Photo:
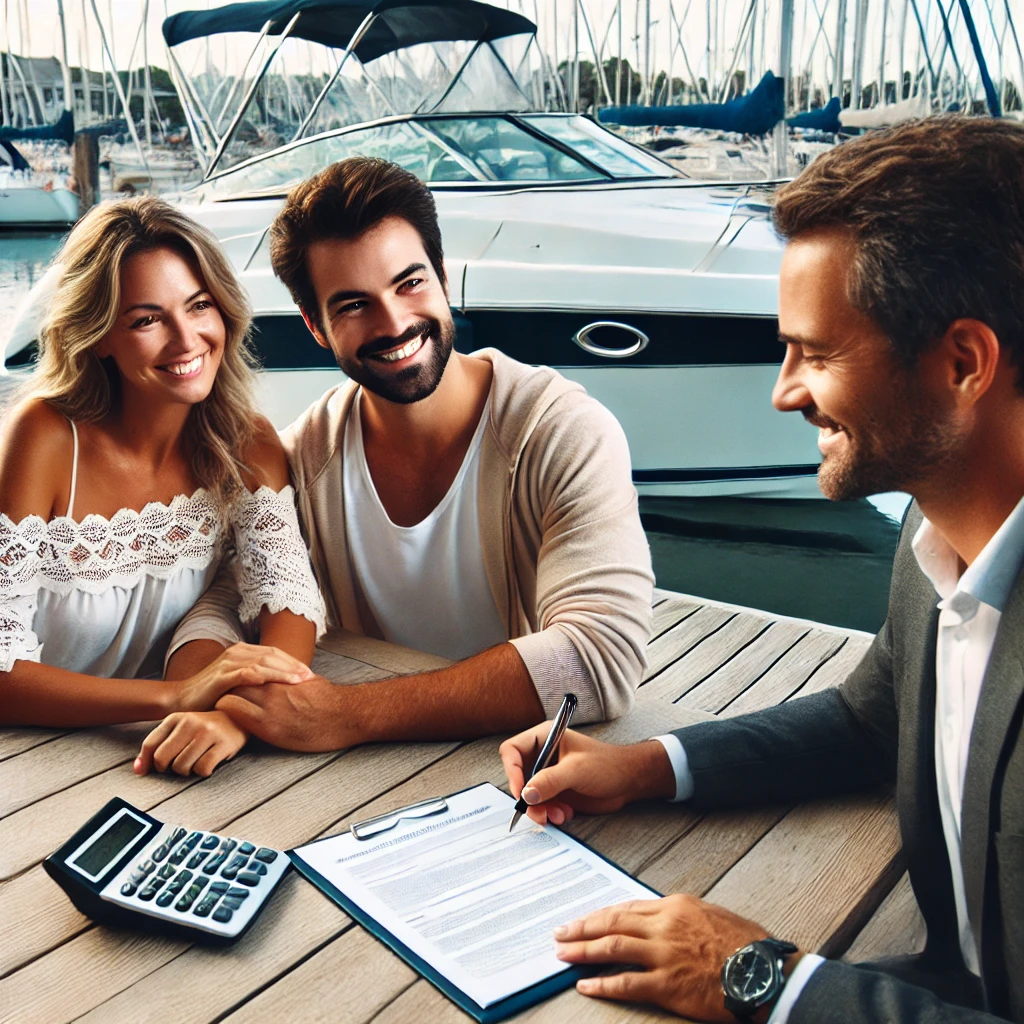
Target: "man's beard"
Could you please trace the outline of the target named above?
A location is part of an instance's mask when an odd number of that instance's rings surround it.
[[[958,445],[955,431],[945,418],[939,403],[908,374],[893,390],[889,408],[864,416],[854,433],[847,433],[843,451],[826,455],[818,471],[819,488],[826,498],[835,501],[846,501],[894,491],[914,492],[918,483],[950,471],[958,462]],[[804,410],[804,417],[815,426],[837,428],[841,426],[816,410]]]
[[[429,397],[439,385],[454,345],[455,329],[453,320],[449,317],[443,321],[434,318],[424,319],[412,325],[397,338],[381,337],[362,345],[354,358],[337,357],[340,368],[350,378],[377,396],[397,404],[411,404]],[[375,354],[397,348],[421,336],[429,350],[425,359],[399,371],[390,371],[373,358]]]

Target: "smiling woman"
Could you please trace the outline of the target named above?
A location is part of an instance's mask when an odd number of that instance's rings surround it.
[[[159,200],[144,197],[98,206],[74,229],[57,257],[61,278],[42,327],[38,370],[5,423],[0,460],[0,722],[42,725],[83,725],[167,718],[145,743],[135,770],[158,768],[205,775],[244,745],[246,734],[213,708],[220,696],[239,684],[304,680],[324,611],[298,527],[286,461],[275,432],[253,409],[248,305],[217,242],[202,228]],[[168,643],[176,625],[210,583],[232,540],[237,558],[241,619],[258,624],[264,646],[208,644],[162,674]]]

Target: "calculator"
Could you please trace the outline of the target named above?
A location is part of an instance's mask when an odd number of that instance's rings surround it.
[[[66,892],[76,907],[90,918],[101,923],[156,932],[191,941],[231,942],[251,926],[291,863],[285,852],[217,833],[162,822],[121,799],[113,798],[43,863],[47,872]]]

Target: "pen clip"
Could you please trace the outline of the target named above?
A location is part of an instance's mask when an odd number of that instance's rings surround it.
[[[358,840],[365,840],[395,827],[401,820],[427,817],[447,811],[448,807],[446,800],[442,797],[438,797],[405,806],[390,812],[372,817],[352,824],[350,829],[353,836]]]

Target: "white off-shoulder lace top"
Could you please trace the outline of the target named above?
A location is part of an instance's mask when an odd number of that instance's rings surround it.
[[[91,675],[119,678],[161,676],[164,655],[176,626],[212,580],[223,557],[234,559],[240,594],[240,617],[250,623],[266,605],[272,613],[287,609],[316,623],[318,637],[324,630],[325,610],[298,524],[293,489],[289,486],[278,493],[265,486],[236,500],[223,518],[214,496],[205,489],[175,497],[170,504],[149,503],[139,512],[123,508],[110,519],[90,514],[78,522],[66,515],[47,521],[32,515],[16,523],[0,513],[0,670],[9,671],[17,659],[32,660]]]

